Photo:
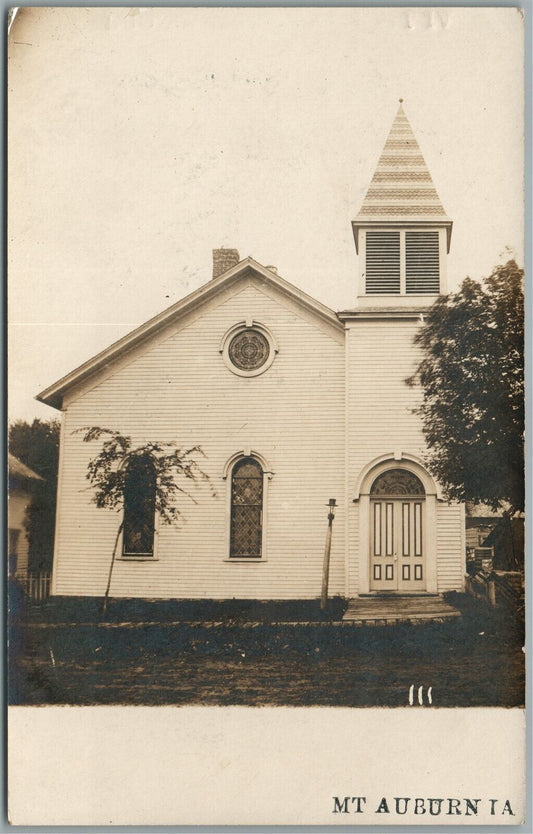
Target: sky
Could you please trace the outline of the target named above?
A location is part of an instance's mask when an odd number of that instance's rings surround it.
[[[229,247],[266,265],[276,265],[281,276],[337,311],[355,306],[358,261],[350,228],[364,197],[401,98],[444,207],[454,224],[448,264],[448,287],[454,290],[466,275],[479,279],[511,253],[523,264],[523,23],[520,11],[510,8],[245,8],[37,8],[20,9],[11,28],[8,65],[8,329],[9,343],[8,418],[58,417],[57,411],[34,400],[36,394],[114,341],[211,279],[212,248]]]

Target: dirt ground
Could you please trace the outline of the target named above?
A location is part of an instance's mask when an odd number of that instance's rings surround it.
[[[40,620],[34,615],[11,631],[9,698],[11,704],[37,704],[249,705],[388,707],[407,706],[412,685],[417,705],[418,687],[431,688],[432,706],[521,706],[524,702],[524,658],[521,628],[508,613],[493,614],[463,598],[463,620],[446,623],[365,628],[321,622],[276,626],[265,622],[171,623],[116,622],[76,624]]]

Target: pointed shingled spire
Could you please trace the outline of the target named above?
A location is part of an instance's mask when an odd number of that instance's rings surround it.
[[[400,104],[394,121],[363,203],[354,224],[365,223],[369,221],[400,224],[404,222],[451,222],[447,216],[441,203],[416,139],[402,106],[403,99],[400,99]]]

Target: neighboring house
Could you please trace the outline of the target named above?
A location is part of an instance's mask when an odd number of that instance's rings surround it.
[[[476,553],[476,548],[493,548],[494,569],[511,571],[524,569],[524,514],[511,518],[502,510],[494,511],[484,504],[475,505],[470,502],[466,502],[466,539],[467,561],[474,560]],[[477,550],[477,561],[482,558],[482,551]]]
[[[25,580],[28,572],[28,557],[29,543],[25,525],[26,512],[32,501],[32,484],[43,479],[9,452],[8,460],[8,573],[10,578]]]
[[[362,207],[352,227],[360,263],[356,305],[337,314],[250,257],[240,260],[236,249],[214,250],[214,279],[40,393],[39,400],[63,411],[53,583],[52,594],[103,596],[119,520],[116,513],[96,508],[86,487],[87,462],[99,451],[95,443],[85,444],[78,428],[102,426],[131,436],[135,444],[156,440],[201,445],[206,456],[202,464],[219,496],[199,495],[199,504],[183,502],[184,520],[180,527],[157,525],[149,460],[132,468],[126,493],[125,528],[113,574],[111,597],[311,599],[320,595],[328,500],[333,496],[339,505],[333,528],[329,593],[346,597],[376,593],[440,593],[463,588],[465,565],[464,506],[445,501],[440,488],[422,463],[425,449],[419,416],[414,413],[420,394],[405,384],[421,358],[412,341],[427,309],[446,288],[446,261],[453,223],[445,214],[408,121],[400,106]]]
[[[524,571],[525,539],[525,517],[522,515],[512,518],[503,515],[483,542],[483,546],[493,548],[494,556],[494,568],[503,571]]]
[[[471,502],[466,502],[465,509],[466,539],[466,543],[467,553],[471,553],[475,548],[483,546],[486,538],[502,519],[502,513],[491,510],[486,504],[475,504]]]

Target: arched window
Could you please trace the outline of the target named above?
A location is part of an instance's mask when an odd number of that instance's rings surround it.
[[[124,486],[124,517],[123,540],[123,555],[128,556],[153,556],[154,544],[155,514],[155,496],[156,478],[154,465],[149,455],[145,455],[134,458],[128,463]]]
[[[231,487],[231,515],[230,558],[261,558],[262,554],[263,493],[263,470],[258,461],[250,457],[246,457],[239,460],[233,467]]]
[[[424,495],[425,491],[420,479],[413,473],[404,469],[397,468],[388,470],[377,477],[374,481],[370,491],[372,496],[387,495]]]

